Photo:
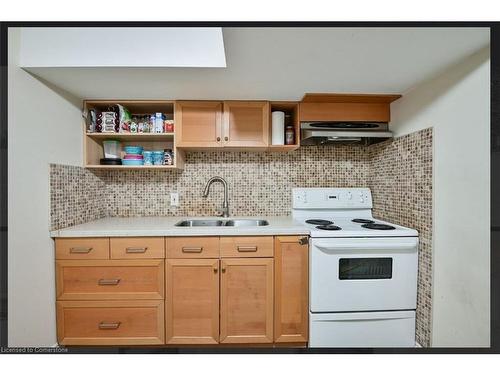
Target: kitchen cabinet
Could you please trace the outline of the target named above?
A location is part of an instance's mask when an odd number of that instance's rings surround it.
[[[62,345],[157,345],[164,343],[164,311],[163,301],[57,301],[57,333],[58,343]]]
[[[229,258],[221,260],[221,290],[220,343],[273,343],[273,258]]]
[[[353,122],[359,121],[364,122],[390,122],[390,103],[400,98],[402,95],[368,94],[305,94],[299,106],[299,114],[300,122],[326,121]]]
[[[121,104],[130,112],[131,116],[143,119],[157,113],[162,113],[166,119],[170,120],[174,119],[174,112],[175,102],[168,100],[85,100],[83,104],[83,163],[85,168],[94,169],[132,170],[149,169],[162,170],[179,169],[183,169],[184,165],[184,152],[177,148],[177,141],[175,128],[174,124],[174,131],[157,133],[158,132],[104,132],[90,131],[88,126],[91,122],[92,117],[91,112],[96,111],[93,113],[106,112],[115,107],[117,103]],[[101,164],[101,159],[105,157],[103,146],[103,142],[107,140],[119,140],[123,149],[119,158],[123,158],[125,154],[123,147],[129,145],[138,145],[144,147],[145,150],[158,150],[172,149],[174,156],[173,165],[105,165]]]
[[[187,237],[56,238],[56,281],[58,342],[62,345],[183,345],[251,344],[302,344],[308,341],[308,245],[300,243],[301,236],[195,236]]]
[[[274,238],[275,246],[275,309],[274,332],[275,342],[308,342],[308,336],[308,246],[307,237],[289,236],[278,236]]]
[[[221,138],[223,103],[218,101],[177,101],[175,105],[175,120],[177,143],[177,147],[191,148],[189,147],[203,148],[222,147]]]
[[[269,102],[265,101],[224,101],[223,129],[223,143],[224,147],[267,147],[269,143]]]
[[[57,299],[62,300],[91,300],[114,299],[164,299],[164,259],[142,260],[135,260],[60,260],[56,262],[56,281]]]
[[[166,344],[217,344],[219,340],[219,259],[168,259],[166,265],[167,285],[166,300]]]
[[[223,102],[211,101],[177,101],[175,109],[177,146],[181,148],[201,150],[215,148],[242,149],[266,149],[269,143],[269,123],[270,107],[268,101],[227,101]]]

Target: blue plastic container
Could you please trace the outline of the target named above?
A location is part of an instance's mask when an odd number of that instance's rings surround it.
[[[153,152],[151,151],[143,151],[144,165],[153,165]]]
[[[125,146],[124,149],[125,153],[128,154],[139,155],[143,153],[143,147],[141,146]]]
[[[153,151],[152,154],[153,160],[153,164],[156,165],[163,165],[164,157],[164,152],[162,151]]]
[[[122,159],[122,165],[138,166],[143,165],[144,165],[144,161],[143,159],[139,160],[132,160]]]

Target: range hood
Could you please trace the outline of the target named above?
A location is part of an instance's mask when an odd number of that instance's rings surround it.
[[[390,119],[390,103],[398,99],[402,95],[376,94],[345,94],[323,93],[311,93],[305,95],[300,103],[299,114],[301,138],[301,146],[314,145],[329,145],[341,143],[350,143],[373,144],[393,137],[388,126]]]
[[[367,145],[380,142],[393,137],[392,133],[388,129],[388,123],[359,122],[317,121],[315,122],[303,122],[300,124],[301,134],[301,146],[321,145],[348,144],[363,144]]]

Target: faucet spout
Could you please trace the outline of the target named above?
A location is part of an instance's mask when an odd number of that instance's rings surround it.
[[[228,186],[226,181],[224,178],[217,176],[213,176],[215,177],[210,178],[205,186],[202,196],[206,198],[207,197],[208,197],[210,191],[210,187],[214,182],[218,182],[222,183],[224,190],[224,199],[222,209],[222,216],[225,217],[229,217],[228,191]]]

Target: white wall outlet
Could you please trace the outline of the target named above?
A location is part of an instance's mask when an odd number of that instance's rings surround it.
[[[170,194],[170,205],[173,206],[179,206],[179,193],[177,192],[173,192],[171,193]]]

